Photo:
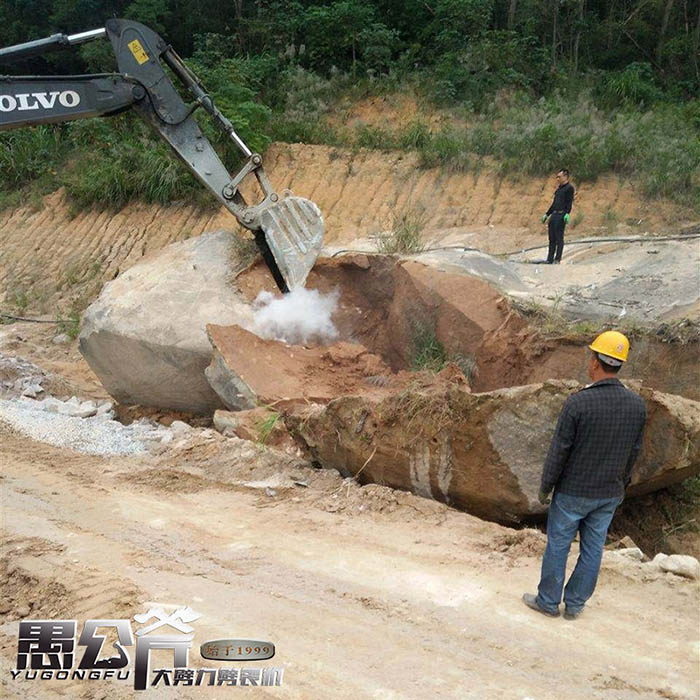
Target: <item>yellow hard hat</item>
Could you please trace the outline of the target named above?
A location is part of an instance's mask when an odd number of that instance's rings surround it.
[[[626,336],[617,331],[606,331],[601,334],[588,346],[591,350],[604,356],[603,361],[607,359],[617,360],[607,364],[616,365],[627,360],[629,349],[629,341]]]

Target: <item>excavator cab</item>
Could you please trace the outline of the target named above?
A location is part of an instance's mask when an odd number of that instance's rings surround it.
[[[73,35],[59,34],[0,50],[0,63],[6,63],[100,38],[108,38],[116,57],[119,73],[69,76],[0,76],[0,130],[109,115],[132,109],[151,126],[193,173],[236,218],[240,224],[254,233],[257,245],[280,290],[286,292],[303,285],[322,248],[324,228],[321,212],[312,201],[289,193],[280,196],[272,187],[262,167],[262,156],[251,151],[238,135],[230,121],[219,111],[201,83],[172,48],[156,33],[140,23],[121,19],[109,19],[104,28]],[[200,108],[207,112],[214,124],[231,138],[246,160],[239,172],[232,177],[203,133],[193,115]],[[256,177],[263,198],[256,204],[247,204],[239,188],[249,176]],[[166,65],[194,98],[191,105],[184,102],[165,70]]]

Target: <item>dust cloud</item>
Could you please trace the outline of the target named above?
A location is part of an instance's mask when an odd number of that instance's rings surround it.
[[[338,289],[326,294],[304,288],[297,288],[279,298],[267,291],[261,292],[254,302],[254,332],[261,337],[280,341],[290,344],[326,344],[337,339],[338,331],[332,320],[332,316],[337,308],[340,293]]]

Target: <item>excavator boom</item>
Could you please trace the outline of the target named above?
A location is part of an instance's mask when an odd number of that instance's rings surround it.
[[[162,137],[192,172],[244,227],[254,232],[256,242],[279,288],[284,292],[303,285],[321,249],[324,225],[319,208],[312,201],[290,194],[282,198],[274,191],[263,169],[261,156],[251,151],[236,132],[232,124],[218,109],[200,82],[170,46],[156,33],[139,23],[121,19],[109,19],[104,28],[69,36],[60,34],[0,50],[0,63],[14,61],[102,37],[109,38],[117,60],[118,73],[110,74],[47,77],[37,76],[0,76],[0,130],[115,114],[131,108]],[[192,114],[198,108],[204,109],[217,127],[230,137],[247,160],[232,178]],[[241,183],[250,175],[255,177],[262,193],[262,200],[252,205],[247,204],[240,191]],[[165,65],[195,99],[191,106],[184,102],[165,70]]]

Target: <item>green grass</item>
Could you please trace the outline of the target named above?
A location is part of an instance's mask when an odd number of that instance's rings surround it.
[[[386,254],[416,254],[422,252],[425,246],[421,236],[427,222],[427,216],[424,211],[413,208],[409,208],[403,211],[393,213],[390,232],[379,235],[377,239],[377,251]]]
[[[589,91],[581,90],[577,97],[569,97],[558,94],[534,100],[524,92],[514,92],[480,112],[454,108],[450,113],[458,118],[439,129],[431,129],[428,123],[418,118],[405,126],[385,127],[362,125],[353,130],[334,129],[324,125],[329,109],[327,102],[308,122],[302,122],[303,130],[290,139],[277,126],[273,138],[356,148],[416,151],[422,168],[438,168],[450,172],[477,171],[485,156],[494,159],[503,173],[537,176],[549,175],[565,163],[577,182],[591,181],[610,173],[633,178],[642,196],[652,199],[663,196],[700,213],[700,141],[697,137],[700,126],[700,100],[679,104],[656,102],[644,109],[625,103],[622,108],[605,109],[605,100],[596,101]]]
[[[574,320],[566,318],[557,308],[556,304],[551,307],[547,307],[533,300],[516,300],[512,299],[509,304],[546,338],[555,338],[566,337],[588,342],[596,335],[606,330],[619,330],[632,340],[646,336],[655,338],[662,342],[678,344],[700,343],[700,322],[684,319],[671,322],[665,322],[655,326],[642,324],[637,321],[624,319],[613,324],[596,320]]]
[[[411,371],[426,371],[436,373],[441,371],[450,363],[456,363],[469,382],[478,376],[478,368],[475,360],[472,356],[461,353],[449,354],[437,336],[433,326],[429,323],[419,321],[414,323],[413,328],[412,347],[410,367]]]
[[[26,290],[21,288],[13,291],[10,296],[11,304],[14,312],[18,315],[22,316],[30,305],[30,293]]]
[[[456,364],[460,369],[468,381],[474,380],[478,375],[478,367],[475,359],[469,355],[465,355],[461,353],[458,353],[450,358],[450,361]]]
[[[230,65],[209,69],[208,79],[218,87],[216,96],[245,138],[256,148],[263,149],[271,140],[367,149],[417,152],[420,166],[451,172],[479,171],[485,158],[493,159],[502,173],[544,176],[565,165],[579,183],[611,173],[633,179],[644,198],[669,198],[696,213],[700,213],[700,99],[677,103],[624,101],[612,109],[607,98],[583,87],[574,96],[557,93],[536,100],[527,92],[513,90],[487,102],[481,111],[462,105],[442,112],[443,126],[433,128],[425,118],[415,118],[406,124],[340,126],[330,117],[351,106],[353,100],[385,92],[390,84],[394,90],[413,90],[391,79],[352,83],[346,75],[325,79],[299,67],[286,71],[276,92],[274,113],[254,99],[252,90],[234,91],[229,82],[236,66]],[[64,125],[35,127],[0,133],[0,208],[15,206],[64,186],[76,209],[97,205],[117,210],[132,200],[167,204],[178,200],[213,205],[215,200],[135,115],[125,114],[111,119],[79,121]],[[233,171],[240,163],[233,147],[207,124],[204,131],[220,150],[228,168]],[[619,83],[609,89],[633,91],[635,84]]]
[[[67,318],[60,318],[57,327],[60,333],[66,333],[73,341],[80,334],[81,324],[81,319],[79,310],[74,306],[70,311]]]
[[[70,141],[66,137],[66,130],[60,127],[46,126],[38,126],[0,133],[0,190],[9,191],[15,190],[31,182],[47,177],[52,178],[71,149]]]
[[[617,227],[619,220],[619,216],[615,210],[608,206],[604,211],[602,215],[602,223],[606,230],[610,233],[614,232]]]
[[[281,417],[280,413],[272,412],[268,417],[258,423],[257,430],[258,428],[258,439],[260,443],[264,445],[266,443]]]
[[[414,326],[413,333],[413,344],[410,368],[413,371],[424,371],[439,372],[444,368],[448,361],[448,355],[443,345],[437,337],[434,330],[429,324],[418,323]]]

